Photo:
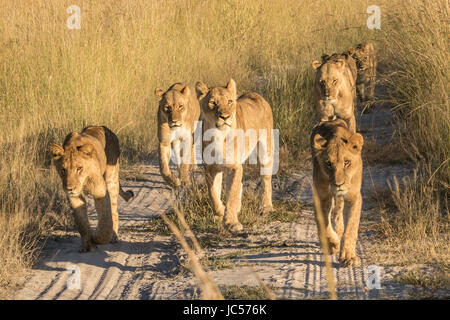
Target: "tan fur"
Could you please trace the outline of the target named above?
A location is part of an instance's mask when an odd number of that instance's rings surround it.
[[[346,51],[354,58],[356,62],[357,68],[357,74],[356,85],[358,97],[361,102],[374,101],[374,91],[376,83],[376,65],[377,67],[376,55],[374,47],[372,43],[362,43],[357,46],[356,49],[350,48]]]
[[[362,176],[362,164],[361,151],[363,143],[363,137],[358,133],[353,133],[348,130],[345,122],[341,120],[336,120],[321,123],[314,128],[311,137],[311,147],[313,162],[313,184],[314,192],[319,198],[315,207],[316,214],[322,214],[325,222],[325,231],[331,253],[339,253],[340,263],[344,266],[357,266],[360,261],[356,254],[356,246],[362,203],[361,190]],[[344,225],[344,209],[346,225]]]
[[[271,171],[273,164],[272,153],[272,139],[273,119],[270,105],[259,95],[255,93],[245,93],[237,99],[236,84],[231,78],[226,87],[217,87],[209,88],[199,81],[196,86],[197,94],[200,98],[203,124],[203,135],[209,129],[218,129],[218,141],[203,141],[203,152],[214,143],[221,143],[221,141],[234,141],[230,138],[232,133],[231,129],[241,129],[244,133],[251,129],[259,133],[258,129],[265,129],[267,133],[267,142],[263,141],[262,135],[257,134],[254,142],[245,136],[245,148],[237,149],[237,143],[233,143],[233,152],[234,158],[223,164],[205,164],[207,183],[216,218],[232,231],[239,231],[243,228],[237,217],[241,207],[243,163],[257,146],[262,146],[268,158],[261,161],[263,157],[258,159],[261,172],[262,191],[261,212],[267,212],[272,210],[272,199],[271,172],[268,175],[266,170]],[[226,202],[225,207],[221,200],[222,176],[226,182]],[[226,143],[224,143],[224,153],[226,153],[225,148]],[[239,154],[241,161],[237,160]]]
[[[91,251],[95,250],[95,244],[105,244],[110,242],[117,242],[119,225],[117,203],[119,193],[127,202],[134,196],[131,191],[123,192],[119,182],[119,158],[120,152],[118,137],[107,128],[102,126],[88,126],[81,133],[73,132],[66,136],[63,146],[55,144],[50,145],[49,150],[53,158],[53,163],[62,181],[63,187],[73,211],[76,225],[81,236],[82,245],[79,252]],[[92,234],[88,220],[85,196],[93,196],[98,217],[98,223],[96,233]]]
[[[356,121],[354,113],[356,94],[355,84],[356,78],[356,65],[354,60],[349,54],[334,54],[330,56],[326,55],[322,55],[322,62],[317,61],[313,61],[312,66],[316,71],[313,94],[318,121],[327,121],[337,119],[344,119],[347,123],[351,132],[356,132]]]
[[[195,128],[195,121],[199,120],[200,110],[199,103],[194,88],[181,83],[174,83],[165,93],[160,89],[155,89],[155,94],[159,100],[158,117],[159,161],[161,174],[167,184],[173,187],[178,187],[182,184],[189,184],[189,170],[194,158],[193,139],[193,135]],[[174,150],[177,160],[180,178],[173,174],[169,167],[171,150]],[[182,161],[183,154],[179,151],[182,145],[190,150],[191,156]],[[172,136],[176,130],[184,130],[188,135],[181,135],[174,140]]]

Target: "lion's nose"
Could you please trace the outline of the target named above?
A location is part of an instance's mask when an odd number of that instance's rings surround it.
[[[335,182],[335,186],[338,187],[342,186],[344,183],[345,182],[339,183],[341,182]]]
[[[230,116],[228,115],[220,115],[220,118],[226,121]]]
[[[71,191],[75,189],[76,188],[72,185],[67,185],[66,188],[67,191]]]

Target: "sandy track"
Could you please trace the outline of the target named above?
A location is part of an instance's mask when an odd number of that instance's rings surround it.
[[[179,272],[180,259],[184,255],[173,238],[146,231],[143,226],[149,219],[170,208],[170,190],[165,186],[156,165],[145,166],[143,179],[123,181],[125,188],[135,191],[135,199],[129,203],[119,201],[121,234],[119,243],[99,246],[96,252],[81,254],[77,252],[80,240],[77,232],[66,232],[47,241],[40,261],[25,280],[22,289],[15,294],[15,299],[186,299],[199,298],[199,292],[194,278],[188,273]],[[328,293],[324,265],[320,249],[312,209],[300,211],[300,223],[276,223],[266,227],[262,233],[244,239],[238,247],[226,243],[215,248],[207,248],[206,256],[224,255],[235,250],[247,250],[242,256],[252,263],[261,279],[272,288],[279,299],[307,299],[328,298]],[[378,298],[382,292],[384,297],[401,297],[405,288],[387,284],[381,290],[369,291],[366,286],[366,264],[363,258],[361,268],[341,268],[334,257],[333,267],[339,298],[356,299]],[[362,222],[374,206],[367,198],[374,188],[386,186],[386,181],[394,175],[401,176],[409,174],[412,170],[399,166],[365,166],[363,184],[363,205]],[[381,108],[358,118],[359,126],[364,129],[364,139],[383,143],[389,141],[393,128],[387,119],[392,117],[388,109]],[[234,268],[212,271],[211,275],[221,287],[233,285],[259,285],[254,275],[240,258],[236,258]],[[312,205],[310,186],[311,171],[295,172],[286,182],[291,193],[298,194],[303,202]],[[67,269],[76,265],[80,272],[80,288],[70,288],[67,284],[68,278],[75,276]],[[360,236],[357,248],[359,254],[364,257],[367,239]],[[283,194],[274,186],[274,196],[279,198]],[[274,244],[269,250],[261,251],[260,246]],[[95,226],[95,214],[90,214],[91,223]]]

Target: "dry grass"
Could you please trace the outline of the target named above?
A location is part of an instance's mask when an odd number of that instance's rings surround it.
[[[436,192],[444,191],[450,189],[450,110],[448,85],[450,81],[450,64],[448,52],[450,24],[448,20],[450,9],[447,0],[438,0],[431,3],[427,1],[408,1],[404,0],[399,3],[388,16],[388,22],[389,28],[386,29],[383,45],[389,71],[387,79],[390,90],[391,101],[396,105],[395,109],[400,117],[401,141],[404,149],[408,151],[410,157],[415,160],[425,169],[423,174],[429,174],[428,169],[430,166]]]
[[[449,274],[441,270],[434,273],[430,274],[419,268],[415,268],[399,275],[395,280],[400,283],[409,284],[413,285],[417,287],[421,287],[426,289],[437,290],[443,289],[450,290],[450,278]]]
[[[379,225],[379,230],[383,236],[383,246],[388,248],[389,256],[394,256],[396,263],[405,265],[413,263],[424,264],[437,264],[450,272],[450,254],[448,248],[450,229],[450,222],[447,214],[443,215],[441,203],[436,192],[436,187],[432,184],[428,184],[419,178],[416,173],[412,179],[407,178],[401,183],[394,179],[394,184],[391,188],[391,192],[392,202],[384,202],[384,206],[389,203],[391,207],[389,211],[383,210],[381,223]]]
[[[429,1],[398,1],[387,16],[383,40],[383,49],[387,71],[385,78],[389,87],[390,99],[399,120],[400,134],[398,141],[400,149],[405,150],[410,159],[414,160],[418,169],[413,178],[401,182],[395,181],[391,188],[391,201],[383,201],[382,206],[389,206],[391,210],[382,212],[381,230],[384,237],[383,242],[397,262],[402,264],[419,263],[438,264],[448,271],[450,258],[448,249],[449,237],[449,204],[448,191],[450,187],[450,111],[448,95],[448,86],[450,73],[448,52],[449,44],[448,33],[450,29],[448,18],[450,11],[447,0]]]

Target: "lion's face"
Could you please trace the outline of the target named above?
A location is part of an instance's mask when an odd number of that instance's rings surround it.
[[[93,158],[94,146],[88,143],[81,143],[81,141],[76,139],[64,144],[64,149],[61,145],[52,144],[49,149],[53,157],[53,162],[60,177],[65,191],[70,196],[80,196],[83,192],[83,188],[88,181],[92,171],[100,171],[100,169]]]
[[[345,68],[345,62],[343,59],[339,59],[335,61],[330,60],[323,63],[323,64],[316,61],[313,62],[313,67],[317,70],[316,77],[316,83],[318,84],[321,96],[323,99],[324,103],[333,103],[337,101],[342,84],[345,78],[344,74]]]
[[[342,196],[348,193],[352,187],[352,179],[356,174],[360,174],[362,169],[361,158],[361,152],[363,144],[363,136],[357,133],[352,134],[346,127],[346,124],[341,120],[336,120],[324,125],[313,137],[312,146],[314,154],[322,171],[329,179],[331,189],[334,195]]]
[[[355,48],[357,49],[349,48],[348,51],[355,60],[356,62],[358,72],[361,72],[371,67],[371,57],[373,49],[373,46],[370,44],[364,43],[366,44],[360,44]]]
[[[236,85],[233,79],[230,80],[226,87],[216,87],[208,89],[206,85],[200,82],[196,86],[197,94],[202,97],[201,104],[202,110],[206,121],[215,122],[215,127],[221,130],[226,130],[232,127],[235,121],[236,115]]]
[[[185,121],[187,117],[187,112],[189,103],[190,89],[186,86],[181,92],[177,90],[173,89],[166,91],[168,92],[163,93],[161,89],[156,89],[155,92],[156,96],[160,99],[159,104],[159,112],[162,117],[168,124],[171,129],[174,130],[181,127],[184,127]]]
[[[370,56],[369,52],[366,51],[361,49],[357,49],[355,52],[354,58],[355,58],[358,71],[363,71],[369,68],[370,66]]]

